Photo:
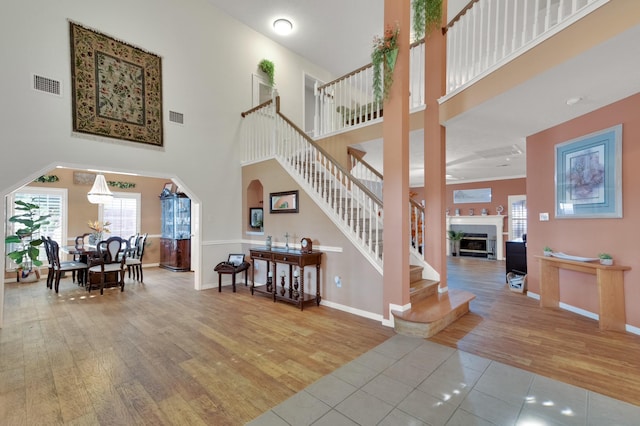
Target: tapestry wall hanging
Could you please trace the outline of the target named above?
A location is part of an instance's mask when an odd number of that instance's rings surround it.
[[[132,141],[163,147],[161,57],[70,22],[73,121],[73,130],[78,132]]]

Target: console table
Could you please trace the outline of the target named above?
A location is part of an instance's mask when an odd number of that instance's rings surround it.
[[[630,267],[618,265],[607,266],[597,263],[572,261],[553,257],[541,256],[536,256],[540,262],[540,307],[559,307],[559,269],[565,269],[595,275],[597,285],[599,304],[599,329],[604,330],[610,330],[625,331],[625,322],[624,271],[630,270]]]
[[[249,249],[252,263],[252,276],[251,295],[255,292],[261,293],[273,298],[274,302],[279,300],[294,304],[302,310],[305,303],[315,301],[316,305],[319,305],[321,300],[320,289],[320,272],[321,258],[323,253],[319,251],[314,251],[310,253],[304,253],[299,250],[290,250],[263,247]],[[261,285],[255,285],[255,260],[265,261],[267,266],[267,277],[268,277],[271,270],[271,263],[273,263],[273,272],[277,271],[277,263],[289,265],[288,284],[280,277],[280,283],[275,276],[272,281],[267,278],[268,284]],[[304,273],[305,266],[315,266],[316,270],[316,283],[315,294],[305,292]],[[295,266],[299,267],[299,277],[294,278],[293,274]],[[299,280],[299,291],[298,288],[298,278]]]

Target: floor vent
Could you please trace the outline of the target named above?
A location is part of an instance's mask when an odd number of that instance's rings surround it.
[[[60,81],[55,80],[37,75],[33,74],[33,89],[39,91],[61,96],[61,85]]]
[[[181,113],[173,111],[169,111],[169,121],[172,122],[180,124],[184,124],[184,115]]]

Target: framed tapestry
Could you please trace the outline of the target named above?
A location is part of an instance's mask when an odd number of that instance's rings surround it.
[[[556,145],[555,151],[555,212],[556,218],[622,218],[622,124],[617,126]]]
[[[162,81],[160,57],[71,22],[70,27],[72,85],[72,102],[73,130],[78,132],[132,141],[163,147],[162,104]]]

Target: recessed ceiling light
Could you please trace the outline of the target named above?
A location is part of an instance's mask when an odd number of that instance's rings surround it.
[[[275,20],[273,24],[274,30],[277,34],[283,35],[287,35],[291,32],[293,27],[292,22],[287,19],[281,18],[276,20]]]
[[[582,100],[582,97],[574,97],[567,99],[566,102],[567,105],[571,106],[576,104]]]

